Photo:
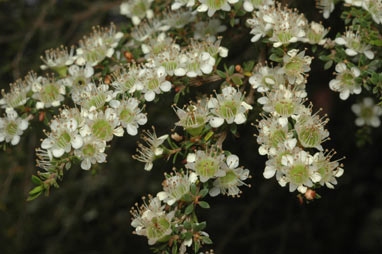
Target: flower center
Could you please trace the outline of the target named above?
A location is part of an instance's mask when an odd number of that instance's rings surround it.
[[[9,122],[6,128],[6,133],[7,133],[12,136],[16,135],[17,133],[18,126],[17,126],[16,122],[12,121],[13,122]]]
[[[58,147],[63,148],[65,148],[70,141],[71,141],[71,137],[70,136],[67,132],[63,132],[58,138],[56,143]]]
[[[307,168],[302,164],[296,164],[298,165],[294,165],[290,170],[290,177],[293,183],[298,184],[303,184],[309,176],[309,173]]]
[[[55,84],[47,84],[49,85],[45,85],[43,89],[42,89],[40,93],[41,101],[45,103],[49,103],[55,101],[56,101],[59,95],[59,90],[56,86]]]
[[[83,153],[85,157],[90,157],[94,156],[94,155],[96,152],[96,150],[94,146],[90,144],[88,144],[84,146],[82,150]]]
[[[208,158],[198,161],[195,167],[196,173],[202,176],[207,177],[213,177],[218,170],[219,167],[217,161],[212,158]]]
[[[103,119],[99,120],[97,120],[92,126],[92,131],[95,137],[96,137],[102,140],[105,140],[112,136],[112,128],[111,124],[107,121]]]
[[[321,139],[320,136],[320,131],[312,126],[312,127],[305,128],[298,132],[298,137],[301,143],[304,147],[315,147],[320,144]]]
[[[236,105],[235,101],[225,101],[221,106],[219,112],[220,110],[220,115],[224,117],[226,119],[233,117],[237,114],[238,108],[237,103]]]
[[[278,143],[279,144],[285,141],[286,139],[286,133],[282,130],[277,130],[272,134],[271,139],[271,143],[273,147],[278,147]]]
[[[232,171],[234,170],[229,170],[231,171],[226,172],[226,175],[222,177],[219,178],[222,186],[225,187],[233,186],[237,184],[238,179],[237,175]]]
[[[168,220],[164,217],[154,217],[151,221],[151,226],[150,224],[147,228],[147,237],[153,239],[159,239],[164,236],[165,236],[166,231],[170,228],[170,224]]]
[[[275,107],[274,106],[276,112],[283,116],[289,116],[293,114],[294,113],[295,107],[294,103],[290,101],[278,101],[280,102],[276,102]]]
[[[134,116],[134,115],[135,114],[128,109],[126,108],[122,110],[119,116],[121,121],[126,122],[124,123],[129,123],[133,120]]]

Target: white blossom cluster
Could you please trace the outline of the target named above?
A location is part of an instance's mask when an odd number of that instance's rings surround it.
[[[254,88],[266,93],[263,97],[258,98],[258,102],[263,105],[263,110],[267,113],[257,125],[258,131],[257,141],[260,145],[259,154],[269,156],[263,174],[266,179],[275,176],[280,186],[286,186],[289,182],[289,190],[292,192],[296,190],[303,193],[317,184],[331,188],[337,183],[336,178],[342,175],[343,170],[337,161],[330,161],[334,153],[329,153],[323,150],[322,143],[328,139],[329,134],[325,127],[328,120],[320,117],[317,113],[313,114],[311,108],[304,105],[306,94],[305,88],[306,74],[310,69],[311,58],[292,49],[287,55],[297,57],[301,60],[299,65],[293,64],[293,72],[288,74],[288,64],[290,59],[284,58],[284,63],[282,67],[259,67],[262,71],[251,77],[250,81]],[[291,73],[301,78],[291,79]],[[309,152],[315,150],[313,155]]]
[[[250,41],[255,42],[263,37],[268,37],[273,44],[274,47],[279,47],[282,45],[286,45],[300,41],[312,44],[324,45],[326,41],[325,37],[328,32],[328,30],[324,28],[322,24],[314,22],[309,23],[303,14],[298,14],[296,10],[289,9],[280,5],[280,4],[269,6],[263,6],[253,13],[253,18],[246,21],[252,30],[249,32],[254,35]]]

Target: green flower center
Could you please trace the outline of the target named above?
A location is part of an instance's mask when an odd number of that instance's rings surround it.
[[[219,167],[218,163],[215,159],[211,158],[205,158],[207,159],[200,160],[200,161],[196,163],[195,169],[196,173],[200,175],[200,176],[209,177],[209,178],[214,176],[217,171],[218,171]]]
[[[119,116],[121,121],[126,122],[124,123],[129,123],[133,120],[134,116],[134,115],[135,114],[128,109],[126,108],[122,110]]]
[[[283,43],[288,43],[291,39],[293,37],[291,33],[288,31],[283,31],[285,32],[280,32],[277,36],[280,42]]]
[[[171,225],[168,220],[164,217],[154,217],[151,221],[151,226],[150,224],[147,228],[147,237],[150,239],[159,239],[163,237],[170,227]]]
[[[107,121],[103,119],[101,119],[96,121],[95,121],[93,125],[92,126],[92,131],[93,135],[99,139],[103,140],[107,140],[112,136],[112,132],[113,130],[111,124]]]
[[[64,148],[68,145],[71,140],[71,136],[66,132],[63,132],[58,138],[56,143],[58,147],[63,148]]]
[[[347,72],[343,74],[342,77],[342,81],[345,85],[352,86],[354,83],[354,76],[349,72]]]
[[[231,171],[226,172],[226,175],[222,177],[219,178],[220,180],[221,185],[224,187],[232,186],[237,184],[238,180],[238,179],[237,175],[232,171],[234,170],[229,170]]]
[[[222,5],[227,2],[226,1],[226,0],[207,0],[206,3],[206,4],[210,9],[214,9],[218,10],[221,9]]]
[[[305,128],[302,130],[298,132],[298,137],[301,143],[304,147],[315,147],[320,144],[321,140],[320,136],[320,132],[317,128],[311,127],[307,128]]]
[[[92,97],[88,103],[88,108],[92,107],[93,106],[98,109],[104,106],[104,105],[106,101],[106,95],[103,93],[99,93],[101,94],[97,94],[97,95]]]
[[[56,101],[59,96],[59,91],[58,87],[54,84],[48,84],[43,87],[40,93],[40,97],[42,102],[46,103],[50,103],[51,102]]]
[[[282,130],[277,130],[272,134],[271,139],[271,143],[273,147],[277,147],[278,145],[286,140],[286,133]]]
[[[301,59],[297,58],[292,58],[290,62],[285,65],[286,70],[290,73],[292,74],[299,73],[301,72],[303,65],[303,61]]]
[[[238,106],[236,102],[234,101],[225,101],[220,107],[219,112],[222,117],[226,119],[233,117],[237,114],[238,108]]]
[[[7,133],[12,136],[16,135],[17,134],[18,126],[16,123],[17,122],[11,121],[13,122],[9,122],[6,128],[6,133]]]
[[[131,14],[132,12],[134,16],[138,16],[139,18],[143,18],[146,14],[147,7],[143,1],[141,1],[139,2],[133,6]]]
[[[367,119],[368,119],[372,118],[374,114],[373,113],[373,109],[370,107],[362,107],[361,112],[361,114],[360,114],[362,118]]]
[[[148,84],[148,88],[151,90],[153,90],[159,87],[159,81],[156,79],[152,79],[150,80],[149,80]]]
[[[293,102],[289,101],[280,101],[276,103],[274,108],[276,109],[274,110],[282,116],[289,116],[293,114],[295,109],[295,106]]]
[[[93,145],[89,144],[88,144],[84,146],[82,150],[83,153],[85,157],[90,157],[94,156],[95,152],[96,154],[96,149]]]
[[[308,169],[303,164],[299,164],[294,166],[290,169],[290,178],[292,183],[297,184],[302,184],[308,179],[309,175]]]
[[[84,77],[80,76],[76,78],[73,83],[74,83],[74,85],[78,86],[82,86],[86,85],[86,79]]]

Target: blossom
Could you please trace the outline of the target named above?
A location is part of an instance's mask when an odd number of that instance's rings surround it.
[[[321,119],[317,113],[312,115],[310,109],[309,111],[305,110],[305,111],[294,118],[296,121],[295,126],[294,126],[300,143],[303,147],[308,148],[315,148],[321,151],[323,150],[321,143],[325,141],[329,137],[329,132],[324,128],[328,120]]]
[[[101,82],[97,85],[93,83],[90,83],[86,85],[79,89],[79,94],[80,92],[78,103],[79,104],[85,109],[90,110],[94,110],[103,108],[107,102],[110,102],[114,97],[113,91],[109,90],[109,86]],[[73,92],[72,96],[72,98],[74,94]]]
[[[198,12],[207,12],[208,10],[208,16],[211,17],[213,16],[216,11],[221,10],[225,11],[229,11],[232,9],[231,8],[230,4],[234,4],[238,2],[238,0],[217,0],[213,1],[205,0],[199,0],[199,1],[201,4],[197,9]]]
[[[59,106],[64,99],[65,92],[65,86],[61,83],[57,82],[53,77],[41,77],[34,82],[31,88],[33,92],[32,98],[37,100],[36,107],[38,109],[53,107]]]
[[[321,9],[321,10],[323,13],[323,17],[326,19],[328,19],[330,15],[331,11],[332,13],[335,7],[334,2],[334,0],[317,0],[317,8]]]
[[[171,83],[170,82],[166,80],[166,71],[164,67],[160,67],[158,68],[153,70],[149,69],[142,69],[140,74],[143,82],[143,87],[144,97],[146,101],[153,101],[155,98],[156,94],[160,94],[162,92],[166,92],[170,91],[171,87]]]
[[[337,182],[336,178],[342,176],[344,171],[342,167],[344,165],[340,165],[337,161],[330,161],[332,157],[335,153],[333,152],[326,153],[320,152],[314,154],[312,166],[314,167],[316,172],[320,174],[321,179],[319,183],[323,186],[325,185],[327,187],[333,189]]]
[[[69,49],[66,47],[61,46],[60,48],[54,49],[50,49],[45,51],[45,57],[46,58],[42,57],[41,58],[45,65],[41,65],[41,69],[45,70],[49,68],[50,68],[58,72],[61,76],[65,76],[66,75],[67,67],[68,66],[73,64],[76,58],[74,54],[74,46]]]
[[[90,169],[92,164],[101,163],[107,162],[106,161],[106,155],[105,153],[106,143],[107,142],[96,139],[93,136],[89,135],[91,136],[86,136],[83,140],[83,144],[81,147],[74,150],[74,155],[78,157],[81,161],[81,168],[85,170],[89,170]]]
[[[283,170],[285,175],[278,180],[279,184],[284,187],[289,182],[289,189],[291,193],[297,189],[300,193],[305,193],[308,187],[312,187],[314,182],[315,184],[321,180],[321,175],[317,172],[316,172],[312,166],[314,159],[310,154],[302,150],[292,155],[283,155],[281,158],[281,163],[284,167]]]
[[[374,21],[378,24],[382,24],[382,1],[380,0],[366,0],[362,2],[362,7],[370,13]]]
[[[232,124],[234,122],[237,124],[243,124],[246,120],[245,112],[253,108],[245,102],[242,94],[234,88],[229,86],[222,89],[222,94],[217,94],[215,98],[210,98],[208,102],[208,108],[210,109],[213,116],[210,119],[209,123],[213,128],[217,128],[221,126],[225,120],[228,124]]]
[[[162,201],[163,201],[169,205],[173,205],[176,201],[180,200],[185,194],[189,193],[191,184],[196,182],[197,178],[197,176],[195,173],[191,172],[191,173],[184,174],[180,173],[175,173],[177,174],[173,175],[166,176],[166,178],[162,184],[163,186],[163,191],[159,192],[156,196]]]
[[[260,65],[256,67],[255,74],[250,77],[248,82],[252,85],[253,89],[257,89],[257,91],[261,93],[266,92],[275,87],[277,87],[280,85],[284,85],[285,83],[284,74],[283,76],[283,71],[280,67],[276,67],[272,68],[267,66],[260,66]]]
[[[239,186],[246,185],[243,181],[245,181],[249,176],[249,170],[238,167],[239,163],[239,159],[237,155],[232,154],[227,157],[225,164],[223,162],[223,168],[225,171],[225,175],[217,178],[213,183],[213,188],[210,189],[209,194],[212,196],[217,196],[219,193],[226,194],[229,196],[235,196],[239,195],[240,191]]]
[[[244,10],[248,12],[252,12],[255,8],[263,8],[263,7],[268,5],[270,6],[274,5],[274,0],[244,0],[243,6]]]
[[[73,118],[58,118],[60,119],[55,119],[51,122],[50,127],[51,131],[41,144],[41,148],[50,151],[54,157],[59,158],[65,153],[69,153],[73,147],[75,149],[82,147],[83,143],[83,137],[79,134],[78,129],[78,122]]]
[[[121,125],[125,128],[126,128],[128,134],[134,136],[138,133],[138,126],[146,124],[147,120],[147,118],[145,114],[141,113],[141,109],[139,107],[139,101],[134,98],[130,98],[126,100],[117,101],[119,100],[114,100],[110,102],[110,106],[114,108],[119,119]]]
[[[299,52],[297,49],[293,49],[288,51],[286,55],[283,58],[283,71],[284,71],[289,83],[291,84],[295,84],[299,85],[303,83],[305,79],[304,74],[305,73],[310,71],[310,65],[312,61],[312,57],[308,56],[305,56],[305,51],[303,51]]]
[[[339,95],[342,100],[346,100],[349,96],[351,94],[360,94],[362,90],[362,88],[360,84],[356,81],[356,78],[360,76],[360,70],[356,67],[352,67],[348,69],[345,63],[338,63],[335,68],[336,72],[336,79],[331,80],[329,84],[330,89],[337,92],[340,92],[340,95]]]
[[[3,97],[0,101],[0,105],[2,105],[2,107],[9,108],[16,108],[23,105],[27,102],[29,98],[28,94],[30,90],[30,87],[25,81],[21,80],[15,80],[17,81],[11,84],[10,85],[10,90],[7,94],[2,88],[1,93]],[[33,74],[29,73],[27,77]]]
[[[172,233],[171,225],[176,211],[172,211],[166,214],[165,207],[161,202],[158,197],[149,197],[148,204],[145,201],[144,204],[139,207],[138,206],[131,210],[131,213],[133,217],[131,224],[135,229],[136,234],[146,236],[148,239],[148,244],[151,245],[155,244],[157,241],[168,235]]]
[[[189,133],[194,136],[195,136],[199,135],[202,131],[206,123],[208,122],[209,118],[209,112],[207,107],[207,103],[205,100],[201,101],[200,101],[196,104],[192,104],[187,106],[185,110],[175,107],[174,109],[179,119],[179,121],[174,125],[181,126]]]
[[[6,110],[6,116],[2,118],[0,118],[0,142],[4,141],[13,145],[17,145],[20,141],[20,137],[23,133],[28,127],[28,120],[23,118],[19,117],[16,111],[10,108]]]
[[[176,10],[182,7],[183,6],[189,7],[193,7],[195,4],[195,0],[176,0],[172,3],[171,8],[172,10]]]
[[[94,66],[101,62],[105,57],[111,57],[114,53],[114,49],[118,44],[119,40],[123,37],[123,32],[116,32],[116,26],[112,23],[109,27],[94,27],[92,33],[88,36],[84,36],[82,40],[79,41],[79,47],[76,51],[77,56],[76,60],[76,64],[81,65],[89,64],[92,66]]]
[[[323,37],[325,37],[329,31],[321,24],[316,22],[311,22],[309,28],[307,28],[306,33],[306,37],[303,41],[313,44],[323,45],[326,43],[327,39]]]
[[[361,102],[357,104],[353,104],[351,108],[352,110],[357,116],[355,123],[358,126],[368,125],[376,128],[380,126],[380,120],[379,118],[382,114],[382,109],[379,105],[375,105],[373,99],[369,97],[365,97]]]
[[[216,36],[217,34],[225,31],[227,27],[224,25],[220,23],[222,22],[218,19],[210,19],[206,22],[201,21],[197,23],[196,23],[194,27],[195,27],[194,38],[196,40],[202,40],[206,41],[215,42],[216,40]]]
[[[112,73],[112,81],[111,85],[115,90],[114,95],[123,94],[127,93],[131,94],[138,90],[138,91],[143,89],[143,86],[141,66],[137,66],[136,64],[132,64],[127,67],[127,69],[119,69],[116,71]]]
[[[371,46],[362,42],[358,30],[355,34],[353,31],[349,30],[347,31],[346,31],[344,35],[335,39],[335,42],[339,45],[343,45],[347,47],[345,51],[347,55],[351,56],[355,56],[359,53],[363,53],[368,59],[373,59],[374,57],[374,53],[371,49]]]
[[[139,143],[138,144],[137,154],[132,157],[137,160],[145,163],[144,169],[148,171],[152,169],[154,160],[163,154],[163,148],[160,147],[163,143],[168,137],[168,135],[163,135],[159,137],[157,137],[155,130],[153,128],[153,132],[147,131],[143,131],[143,135],[144,133],[143,139],[146,144],[146,145]]]
[[[120,8],[120,13],[132,19],[132,21],[134,25],[138,25],[141,21],[143,19],[146,17],[149,19],[153,18],[154,14],[154,12],[150,9],[152,1],[154,0],[131,0],[121,3]]]
[[[207,151],[199,150],[195,153],[187,156],[187,163],[185,167],[194,171],[199,177],[201,182],[205,182],[212,178],[220,177],[225,176],[225,172],[222,168],[223,161],[225,156],[214,149],[211,149]]]

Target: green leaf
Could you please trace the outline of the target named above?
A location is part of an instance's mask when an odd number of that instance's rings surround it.
[[[191,239],[193,235],[192,232],[189,231],[185,233],[184,236],[185,240],[187,240]]]
[[[203,243],[208,244],[212,244],[213,243],[211,239],[207,236],[202,236],[201,238],[203,242]]]
[[[192,213],[194,209],[194,205],[192,204],[191,204],[187,206],[185,210],[185,214],[188,215]]]
[[[199,193],[199,194],[201,197],[205,197],[207,195],[209,190],[206,188],[202,189]]]
[[[203,201],[199,201],[199,203],[198,203],[200,207],[204,208],[205,209],[211,208],[210,207],[210,206],[207,202]]]
[[[41,179],[38,177],[34,175],[32,175],[31,179],[34,184],[39,185],[42,183]]]
[[[183,225],[185,229],[190,230],[192,227],[191,223],[188,221],[186,221],[186,223],[185,221]]]
[[[197,188],[195,184],[192,184],[190,188],[191,194],[193,194],[195,196],[197,193]]]
[[[191,194],[188,193],[184,195],[182,199],[186,202],[188,203],[192,202],[192,198]]]
[[[231,78],[234,84],[237,85],[242,85],[243,83],[243,82],[239,76],[232,76]]]
[[[43,187],[44,186],[40,185],[38,186],[37,186],[30,191],[29,194],[30,195],[36,195],[37,193],[41,193],[43,191]]]
[[[324,66],[324,70],[327,70],[332,67],[333,63],[333,61],[331,60],[327,62],[326,62]]]
[[[174,240],[172,248],[172,254],[177,254],[178,252],[177,244]]]
[[[201,231],[205,229],[207,224],[205,223],[207,222],[200,222],[202,223],[197,223],[193,224],[193,230],[194,232],[198,232]]]
[[[27,201],[31,201],[35,199],[41,195],[43,193],[41,192],[38,193],[34,195],[29,196],[27,199]]]
[[[283,59],[275,54],[273,54],[268,58],[271,60],[277,62],[282,62],[283,60]]]
[[[222,71],[218,70],[216,70],[217,75],[224,79],[226,78],[226,73]]]

